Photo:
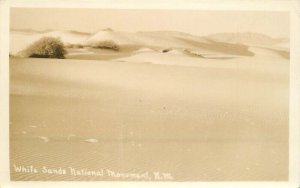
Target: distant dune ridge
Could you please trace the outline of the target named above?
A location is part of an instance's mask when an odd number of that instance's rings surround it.
[[[288,42],[287,39],[281,38],[273,38],[263,34],[258,33],[246,32],[244,33],[220,33],[209,35],[209,38],[213,39],[217,41],[225,42],[230,43],[238,43],[252,45],[275,45],[279,43],[286,42]]]
[[[115,31],[109,28],[92,33],[87,33],[75,31],[70,31],[48,30],[44,31],[22,30],[18,30],[12,29],[10,35],[10,55],[17,56],[21,56],[21,52],[27,48],[31,44],[43,37],[57,37],[64,43],[67,48],[92,48],[98,43],[104,42],[105,43],[110,42],[116,44],[118,51],[125,52],[123,51],[131,52],[136,51],[137,53],[148,52],[152,50],[157,52],[170,51],[167,53],[192,55],[202,58],[221,57],[227,58],[226,55],[237,56],[256,56],[256,50],[250,50],[254,48],[252,47],[265,49],[265,51],[271,51],[277,55],[289,59],[289,40],[281,38],[273,38],[263,34],[257,33],[219,33],[206,36],[196,36],[182,32],[170,31],[135,32],[134,33]],[[94,53],[94,51],[87,50],[91,53]]]

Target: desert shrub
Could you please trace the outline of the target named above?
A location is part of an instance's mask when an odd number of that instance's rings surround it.
[[[114,41],[108,40],[104,40],[106,41],[99,41],[95,43],[92,44],[91,47],[96,48],[98,48],[109,49],[117,51],[120,49],[120,46],[116,43]]]
[[[61,59],[65,58],[66,51],[64,45],[59,38],[49,37],[44,37],[30,45],[25,51],[25,55],[28,57],[43,58],[56,58]]]

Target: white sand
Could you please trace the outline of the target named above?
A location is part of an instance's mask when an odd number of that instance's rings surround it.
[[[272,62],[261,66],[243,62],[227,65],[226,61],[215,61],[213,66],[194,66],[170,65],[129,62],[37,59],[11,59],[10,65],[11,127],[11,164],[32,164],[36,166],[87,168],[91,170],[102,168],[128,172],[162,171],[171,173],[176,180],[183,181],[191,180],[198,181],[237,181],[286,180],[288,175],[288,63],[283,59],[272,67]],[[39,180],[43,179],[58,180],[114,180],[113,178],[105,177],[50,176],[46,174],[23,174],[12,173],[13,180]],[[155,62],[163,57],[152,55],[150,61]],[[49,142],[34,139],[42,134]],[[26,125],[47,125],[28,129]],[[171,54],[159,54],[168,56],[163,61],[170,60]],[[180,57],[189,61],[198,60],[194,58]],[[70,133],[75,136],[68,140]],[[27,134],[18,134],[25,130]],[[181,59],[174,57],[174,61]]]
[[[48,59],[10,58],[10,158],[12,166],[12,180],[117,180],[111,177],[103,177],[15,173],[13,164],[33,165],[37,167],[46,166],[50,168],[66,168],[70,167],[89,170],[106,169],[127,173],[164,172],[171,173],[176,181],[287,181],[288,175],[289,58],[275,46],[248,46],[253,55],[240,50],[234,45],[228,45],[229,51],[220,43],[211,42],[208,37],[198,37],[176,32],[148,32],[128,33],[105,30],[89,36],[76,33],[51,31],[53,36],[61,36],[68,42],[88,42],[111,39],[125,45],[138,45],[139,49],[127,47],[124,51],[117,51],[86,48],[69,50],[68,59]],[[11,52],[16,52],[42,34],[12,33],[11,38]],[[203,57],[193,56],[183,51],[187,47]],[[174,49],[166,53],[159,52],[170,47]],[[137,180],[128,178],[119,180]]]

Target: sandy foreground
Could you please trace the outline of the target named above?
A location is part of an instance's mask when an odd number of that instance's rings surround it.
[[[12,180],[80,180],[155,181],[279,181],[288,179],[288,141],[289,65],[288,60],[276,57],[267,59],[259,56],[226,60],[198,60],[187,58],[181,61],[192,62],[185,67],[176,55],[146,54],[151,52],[145,53],[109,61],[81,60],[66,59],[62,60],[44,59],[10,58],[10,156]],[[170,65],[163,62],[179,61]],[[156,60],[161,62],[156,64]]]

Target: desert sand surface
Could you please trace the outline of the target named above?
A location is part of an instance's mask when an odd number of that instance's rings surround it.
[[[118,51],[88,48],[68,49],[67,59],[53,59],[10,57],[10,159],[12,180],[104,180],[127,181],[280,181],[288,180],[289,64],[288,49],[278,46],[285,41],[279,40],[261,40],[262,35],[257,38],[265,43],[244,44],[241,48],[239,42],[243,42],[241,34],[234,40],[228,41],[226,37],[215,36],[218,40],[207,37],[198,37],[178,32],[150,32],[124,33],[107,30],[102,30],[94,34],[50,31],[54,36],[61,35],[62,41],[84,44],[101,39],[118,41],[122,49]],[[32,33],[26,38],[23,31],[14,31],[11,37],[11,52],[16,54],[21,51],[26,42],[35,40],[45,33]],[[69,173],[70,168],[91,171],[99,171],[99,175],[76,175]],[[43,173],[43,167],[50,169],[65,169],[67,174]],[[28,167],[33,166],[38,169],[37,173],[16,171],[16,167]],[[114,177],[111,172],[120,173],[127,177]],[[165,53],[161,50],[172,48]],[[19,36],[18,41],[13,35]]]

